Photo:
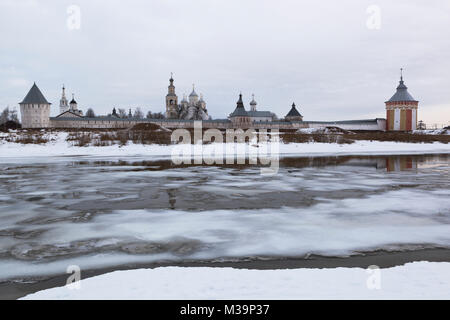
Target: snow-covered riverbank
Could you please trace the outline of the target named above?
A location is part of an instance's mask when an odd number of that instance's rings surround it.
[[[0,142],[0,158],[9,157],[79,156],[83,155],[100,156],[146,156],[155,158],[162,157],[169,157],[172,153],[175,145],[146,145],[129,143],[123,146],[118,145],[106,146],[90,146],[82,147],[74,146],[66,140],[68,134],[60,132],[51,134],[49,137],[50,142],[43,144],[22,144],[10,142]],[[390,155],[413,154],[443,154],[450,153],[450,144],[437,142],[431,143],[414,143],[394,142],[366,141],[362,140],[351,144],[325,143],[292,143],[286,144],[282,143],[272,146],[272,152],[285,156],[291,156],[352,155]],[[224,151],[224,155],[234,154],[242,155],[249,154],[257,154],[259,150],[257,145],[239,144],[236,143],[231,146],[224,144],[219,145],[215,144],[204,145],[205,153],[210,154],[210,150],[216,147]]]
[[[191,268],[169,267],[123,271],[118,271],[82,280],[79,289],[72,289],[62,287],[45,290],[26,296],[25,299],[429,299],[450,299],[450,263],[414,262],[401,266],[385,269],[342,268],[326,269],[257,270],[245,270],[229,268]]]

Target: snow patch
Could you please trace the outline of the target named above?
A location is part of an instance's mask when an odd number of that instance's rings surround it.
[[[81,156],[85,155],[96,156],[142,156],[155,158],[160,157],[171,157],[174,145],[146,145],[130,143],[124,146],[119,145],[105,146],[88,146],[84,147],[72,146],[66,139],[68,134],[64,132],[58,132],[56,133],[49,133],[46,137],[50,141],[44,144],[22,144],[11,142],[7,142],[0,140],[0,158],[29,157],[36,159],[36,157],[55,156]],[[279,155],[305,156],[338,155],[369,155],[410,154],[443,154],[450,153],[450,144],[446,144],[437,142],[431,143],[413,143],[393,142],[367,141],[361,140],[351,144],[323,143],[293,143],[287,144],[281,143],[277,146],[271,147],[269,143],[270,150],[276,150]],[[258,154],[258,145],[241,144],[237,143],[230,146],[224,143],[218,146],[227,156],[230,149],[236,155]],[[217,147],[217,144],[204,145],[204,153],[209,156],[208,151],[213,147]]]
[[[370,271],[360,268],[308,269],[274,270],[251,270],[227,268],[197,268],[167,267],[122,271],[118,271],[82,280],[80,289],[70,289],[66,287],[53,288],[28,295],[23,299],[184,299],[188,300],[201,299],[262,299],[266,300],[275,299],[450,299],[450,263],[415,262],[391,268]]]

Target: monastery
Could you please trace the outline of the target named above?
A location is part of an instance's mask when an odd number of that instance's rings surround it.
[[[115,112],[110,116],[88,117],[84,116],[73,96],[70,104],[66,98],[65,89],[63,85],[59,109],[59,115],[55,117],[50,117],[50,111],[51,105],[44,96],[35,82],[23,100],[19,103],[23,128],[129,128],[139,123],[151,122],[170,129],[183,128],[194,128],[194,121],[202,121],[202,127],[206,129],[213,128],[221,130],[236,128],[248,129],[249,128],[260,129],[297,130],[303,128],[316,128],[337,127],[345,130],[368,131],[409,131],[417,129],[417,118],[418,102],[409,93],[401,75],[400,82],[394,95],[385,103],[386,109],[386,119],[381,118],[360,120],[334,121],[304,121],[294,102],[284,118],[278,119],[275,114],[270,111],[257,110],[257,103],[254,97],[250,103],[250,110],[246,110],[243,100],[242,94],[240,94],[234,110],[226,119],[212,119],[208,112],[202,95],[198,96],[194,86],[188,100],[184,97],[179,104],[172,75],[169,80],[168,92],[166,96],[166,106],[165,119],[144,119],[129,117],[120,119]]]

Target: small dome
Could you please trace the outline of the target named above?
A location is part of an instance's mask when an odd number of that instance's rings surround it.
[[[197,93],[195,92],[195,88],[193,84],[193,89],[190,95],[188,96],[191,97],[198,97]]]
[[[257,102],[256,102],[254,98],[255,96],[256,95],[252,94],[252,99],[250,103],[251,109],[252,111],[256,111]]]

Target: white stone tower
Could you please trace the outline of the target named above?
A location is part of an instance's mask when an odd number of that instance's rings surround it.
[[[69,110],[68,100],[67,99],[65,93],[65,87],[63,84],[62,91],[62,96],[60,100],[60,114],[65,112]]]
[[[254,98],[254,94],[252,94],[252,100],[251,103],[250,101],[251,111],[257,111],[256,106],[257,108],[257,103]]]
[[[170,81],[170,85],[168,87],[168,93],[166,96],[166,118],[171,119],[179,118],[178,117],[178,98],[175,92],[175,87],[173,83],[174,82],[173,75],[172,73],[171,76],[169,80]]]
[[[34,83],[26,96],[23,101],[19,103],[20,106],[22,125],[23,128],[45,128],[49,127],[50,119],[50,109],[51,103],[48,102],[35,83]]]

